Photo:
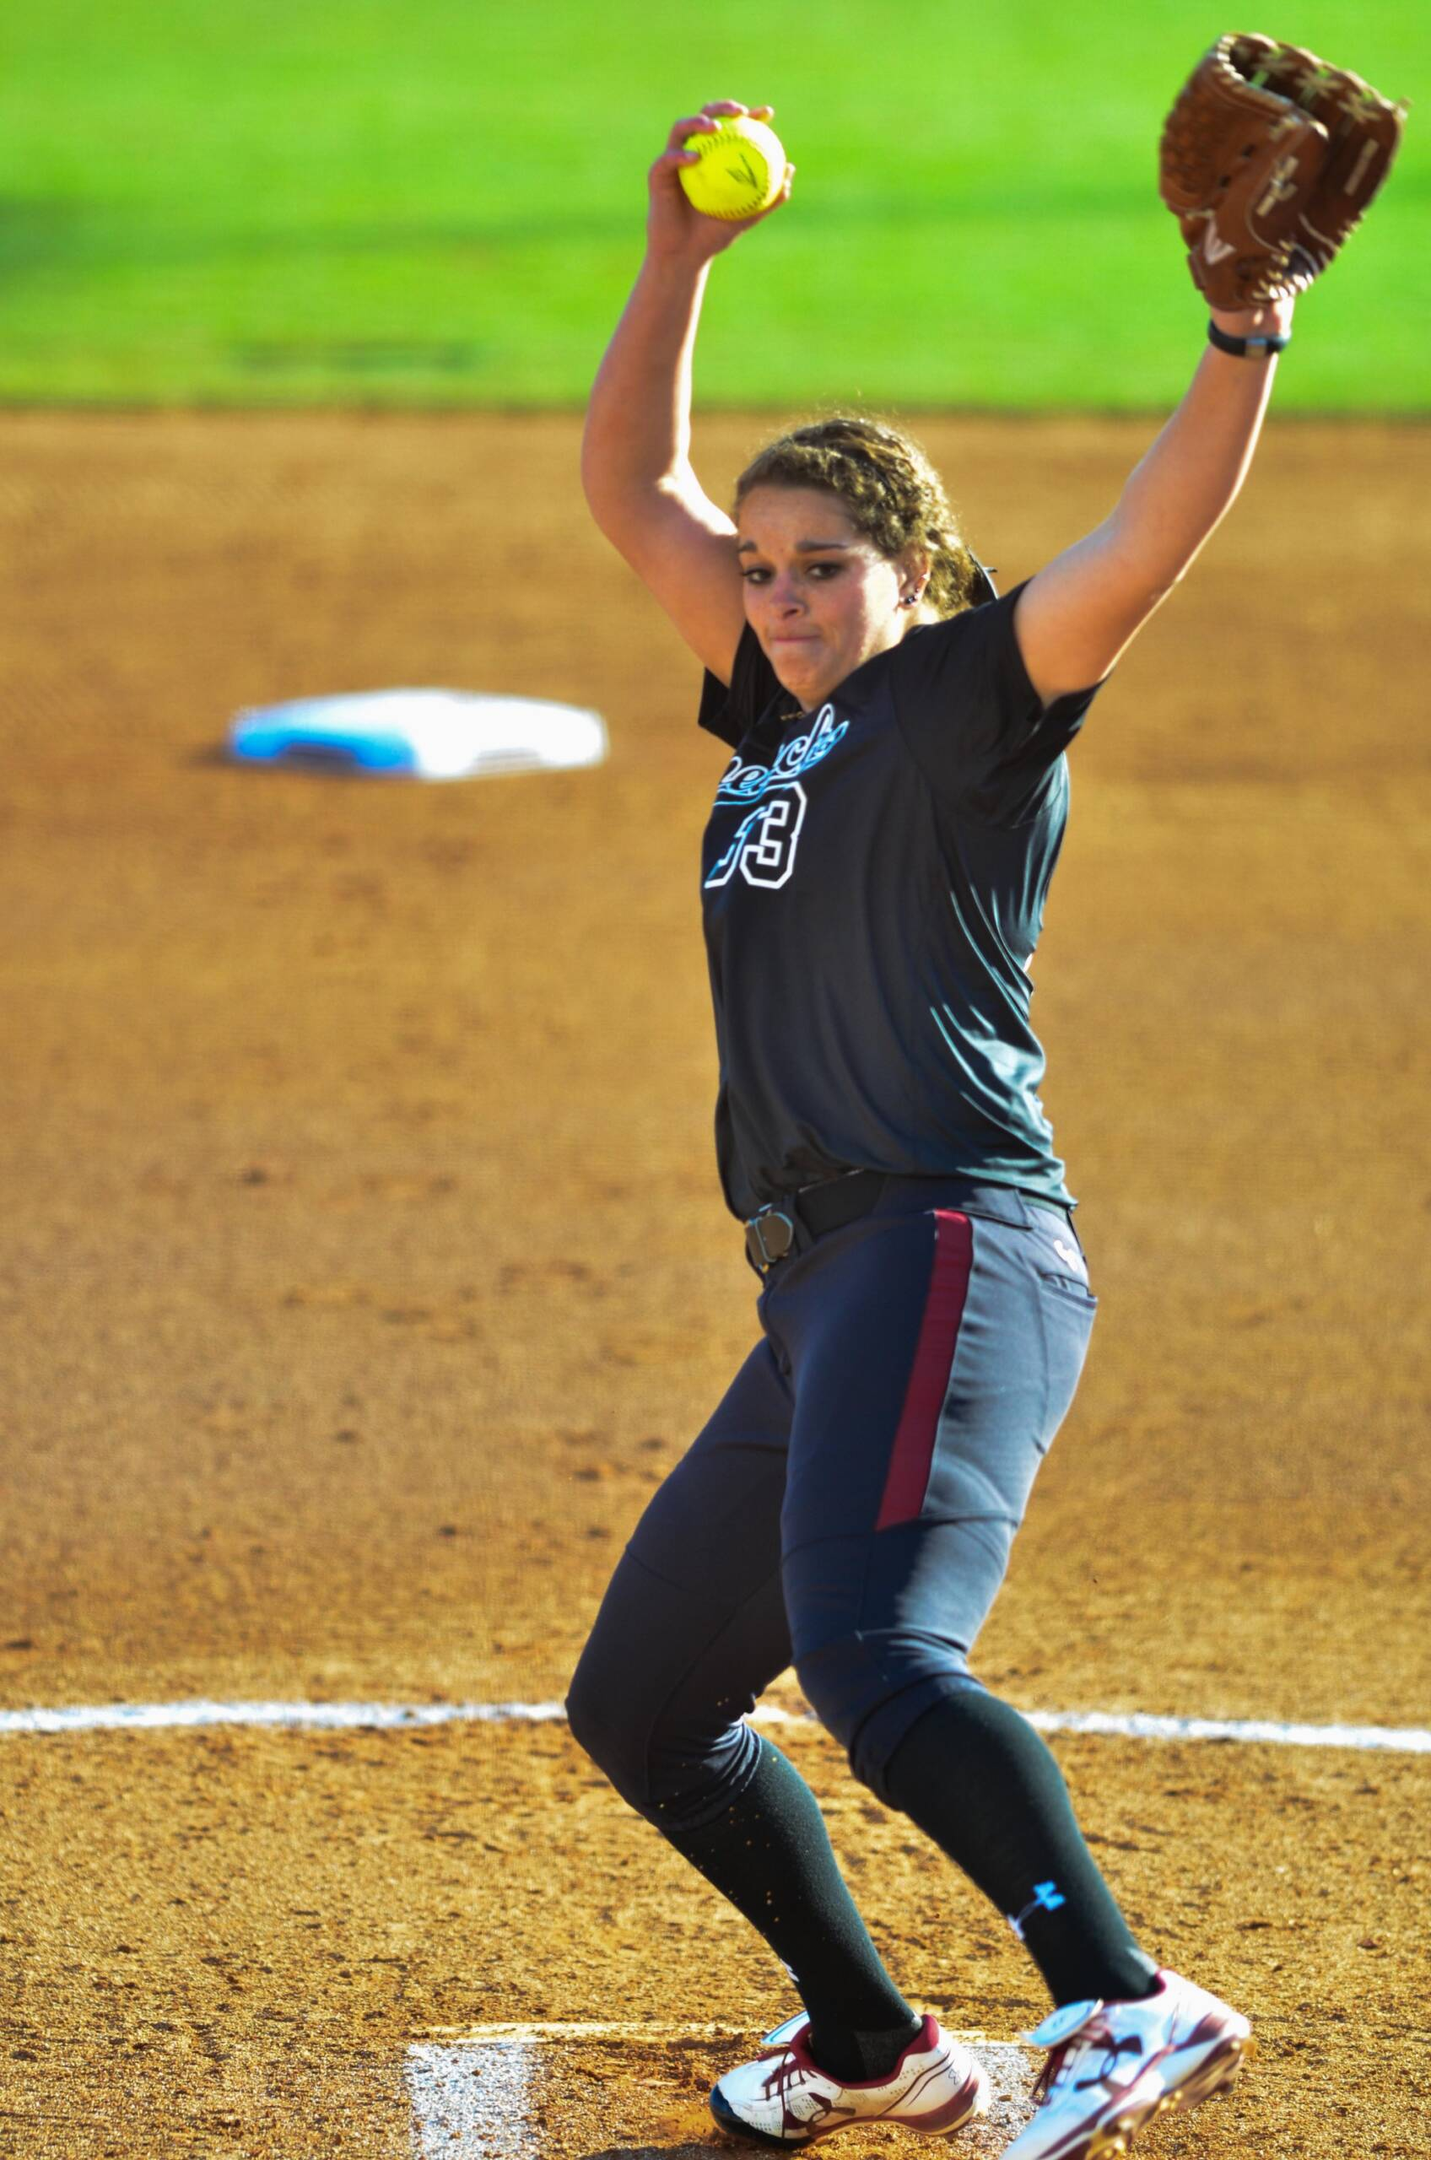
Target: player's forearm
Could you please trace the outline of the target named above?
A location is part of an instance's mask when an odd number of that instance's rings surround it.
[[[588,501],[599,526],[639,505],[642,496],[689,469],[694,348],[709,264],[648,255],[598,372],[587,411],[582,451],[582,480]]]
[[[1239,494],[1252,460],[1273,387],[1277,358],[1235,357],[1208,345],[1183,401],[1130,477],[1106,530],[1108,546],[1139,564],[1150,588],[1164,592],[1180,579]],[[1259,334],[1275,325],[1250,316],[1221,316],[1219,326],[1238,336]]]

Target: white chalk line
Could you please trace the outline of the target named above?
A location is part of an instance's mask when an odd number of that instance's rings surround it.
[[[413,2154],[421,2160],[530,2160],[538,2149],[534,2134],[540,2049],[568,2040],[610,2040],[636,2046],[699,2040],[752,2044],[755,2037],[743,2028],[700,2024],[677,2025],[620,2021],[537,2021],[432,2030],[432,2037],[409,2048],[404,2068],[413,2108]],[[983,2031],[946,2030],[946,2034],[977,2057],[990,2077],[991,2099],[987,2125],[1005,2139],[1028,2114],[1033,2052],[1013,2041],[991,2041]]]
[[[564,1706],[558,1702],[420,1703],[265,1701],[233,1702],[198,1699],[164,1703],[83,1705],[0,1710],[0,1736],[188,1728],[247,1727],[310,1730],[399,1730],[459,1723],[519,1724],[565,1721]],[[1431,1755],[1431,1729],[1222,1719],[1095,1711],[1029,1711],[1023,1713],[1038,1731],[1161,1741],[1201,1741]],[[752,1714],[757,1722],[812,1723],[811,1714],[763,1704]]]
[[[682,2022],[576,2019],[491,2022],[426,2028],[426,2040],[456,2047],[515,2047],[571,2040],[597,2039],[655,2045],[671,2043],[714,2042],[753,2043],[760,2037],[749,2026],[694,2020]],[[945,2036],[965,2046],[1006,2047],[1025,2052],[1018,2041],[993,2039],[984,2028],[960,2029],[943,2025]]]

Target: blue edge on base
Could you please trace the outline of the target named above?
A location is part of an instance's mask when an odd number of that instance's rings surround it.
[[[350,735],[334,731],[318,736],[300,727],[249,725],[235,731],[230,744],[233,756],[249,761],[275,763],[287,758],[348,763],[370,769],[413,772],[415,763],[411,744],[399,735],[356,732]]]

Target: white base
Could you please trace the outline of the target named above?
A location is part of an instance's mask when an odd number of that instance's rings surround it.
[[[445,780],[533,770],[549,770],[595,765],[607,755],[606,725],[596,712],[538,699],[417,688],[395,689],[305,699],[239,712],[229,728],[229,750],[236,760],[273,765],[320,765],[366,774]]]

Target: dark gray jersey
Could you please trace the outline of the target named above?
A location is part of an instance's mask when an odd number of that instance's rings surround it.
[[[715,1135],[727,1204],[742,1219],[781,1193],[849,1168],[1004,1183],[1055,1199],[1069,1198],[1038,1093],[1045,1059],[1029,1024],[1031,960],[1067,816],[1066,750],[1095,693],[1086,690],[1042,708],[1025,670],[1012,627],[1018,591],[947,621],[912,629],[897,647],[862,663],[815,712],[799,713],[747,625],[728,688],[706,674],[699,723],[735,748],[720,784],[702,848],[704,923],[721,1064]]]

